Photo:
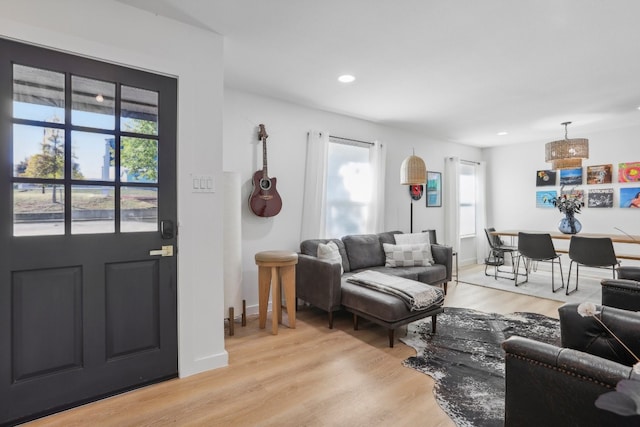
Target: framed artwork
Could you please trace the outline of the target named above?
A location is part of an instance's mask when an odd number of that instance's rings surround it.
[[[640,208],[640,187],[635,187],[631,188],[620,188],[620,208]]]
[[[613,164],[609,164],[605,165],[587,166],[587,184],[607,184],[612,183],[612,176]]]
[[[605,189],[594,189],[588,190],[587,207],[592,208],[613,208],[613,196],[614,192],[613,188],[607,188]]]
[[[422,185],[409,185],[409,192],[412,200],[419,200],[422,198],[423,194],[424,186]]]
[[[560,185],[581,185],[583,180],[582,177],[582,168],[576,168],[572,169],[560,169]]]
[[[640,182],[640,162],[631,162],[627,163],[619,163],[618,172],[618,182],[624,183],[627,182]]]
[[[557,190],[547,190],[543,191],[536,191],[536,208],[556,208],[551,201],[557,197]]]
[[[556,171],[552,170],[538,170],[536,176],[536,186],[556,186]]]
[[[442,181],[440,172],[427,172],[426,202],[426,207],[442,207]]]

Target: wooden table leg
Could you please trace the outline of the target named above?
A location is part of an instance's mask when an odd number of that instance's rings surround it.
[[[282,284],[283,290],[285,294],[286,305],[290,328],[295,328],[296,318],[296,303],[295,280],[295,265],[290,266],[280,267]]]
[[[258,267],[259,291],[259,328],[264,329],[266,325],[268,303],[269,297],[269,289],[271,281],[271,269],[267,267]]]

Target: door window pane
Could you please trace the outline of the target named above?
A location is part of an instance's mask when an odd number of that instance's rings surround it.
[[[13,172],[16,177],[60,179],[64,177],[64,130],[55,128],[13,124]]]
[[[123,131],[154,135],[158,134],[158,92],[127,86],[121,86],[121,128]]]
[[[158,144],[157,140],[129,137],[122,137],[120,166],[121,170],[121,178],[122,182],[156,183],[158,175]]]
[[[72,125],[91,127],[111,130],[115,129],[115,84],[107,82],[76,76],[72,76],[71,84],[72,90]]]
[[[115,203],[114,188],[109,186],[72,186],[71,202],[72,208],[72,219],[71,230],[72,234],[111,233],[115,232]]]
[[[64,220],[64,187],[59,185],[50,185],[42,183],[15,183],[13,191],[13,210],[14,214],[13,235],[18,236],[51,235],[63,235],[65,231]]]
[[[72,131],[71,135],[73,168],[72,175],[72,179],[114,181],[115,167],[113,160],[113,153],[115,136],[110,134],[95,133],[76,131]]]
[[[64,74],[46,70],[14,64],[13,69],[13,118],[41,121],[50,121],[51,117],[56,117],[60,123],[64,123],[65,87],[65,79]]]
[[[121,232],[158,231],[158,215],[157,211],[158,201],[157,188],[127,187],[121,187]]]

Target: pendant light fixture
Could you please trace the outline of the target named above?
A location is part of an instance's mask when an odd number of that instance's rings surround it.
[[[551,162],[552,169],[582,168],[582,159],[589,159],[589,143],[588,139],[582,138],[576,138],[568,139],[567,134],[567,126],[572,122],[565,122],[561,124],[565,127],[565,139],[550,142],[545,145],[545,162]]]
[[[400,179],[402,185],[420,185],[426,183],[426,174],[427,172],[425,163],[419,156],[415,156],[415,150],[412,155],[406,158],[401,164]]]

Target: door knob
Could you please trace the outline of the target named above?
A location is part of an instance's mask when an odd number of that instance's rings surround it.
[[[170,257],[174,255],[173,250],[173,245],[165,245],[167,246],[162,246],[162,248],[158,250],[150,250],[148,255],[157,256]]]

